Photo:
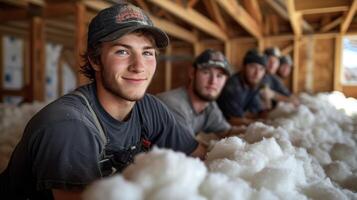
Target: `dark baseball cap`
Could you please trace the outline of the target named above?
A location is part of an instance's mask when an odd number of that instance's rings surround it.
[[[279,60],[280,60],[280,65],[285,64],[289,64],[287,65],[292,66],[293,62],[292,64],[292,60],[290,56],[288,55],[284,55],[286,56],[281,56]]]
[[[88,32],[88,40],[87,42],[88,46],[93,46],[100,42],[106,42],[115,40],[125,35],[126,34],[140,29],[144,29],[151,33],[153,37],[158,48],[163,48],[167,46],[169,42],[169,39],[166,33],[154,26],[152,22],[148,16],[139,8],[131,4],[122,2],[110,7],[100,11],[91,21],[89,25]]]
[[[257,50],[255,49],[251,49],[253,50],[249,50],[245,55],[243,60],[243,64],[244,66],[248,64],[255,63],[262,65],[264,67],[266,67],[267,63],[267,56],[261,53]]]
[[[198,68],[213,67],[219,68],[223,69],[225,73],[229,76],[231,73],[230,65],[228,62],[228,61],[222,52],[211,49],[207,49],[201,53],[195,60],[194,63],[194,67]]]
[[[264,54],[269,57],[270,56],[274,56],[279,58],[281,55],[279,48],[275,47],[269,47],[271,48],[267,48],[264,50]]]

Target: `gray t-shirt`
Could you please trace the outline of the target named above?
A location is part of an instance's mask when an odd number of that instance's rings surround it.
[[[24,135],[12,154],[7,170],[8,176],[8,190],[13,196],[9,199],[20,199],[26,196],[31,196],[31,199],[51,199],[50,188],[67,189],[82,188],[101,177],[98,163],[102,148],[100,137],[92,116],[82,98],[73,94],[68,94],[51,103],[34,116],[25,128]],[[106,149],[115,152],[125,149],[139,142],[143,132],[151,143],[160,147],[169,148],[189,154],[199,145],[189,132],[179,124],[169,110],[155,97],[147,94],[140,100],[136,102],[132,110],[130,117],[127,121],[117,121],[106,112],[97,99],[95,85],[94,83],[78,88],[88,99],[99,119],[108,138]]]
[[[225,119],[221,111],[218,107],[215,101],[210,102],[206,108],[200,113],[196,113],[194,110],[188,95],[187,88],[181,87],[176,89],[162,93],[158,94],[157,97],[165,103],[172,112],[178,121],[181,123],[191,131],[191,134],[195,135],[199,133],[199,132],[212,133],[212,132],[217,133],[229,130],[231,127],[229,123]]]

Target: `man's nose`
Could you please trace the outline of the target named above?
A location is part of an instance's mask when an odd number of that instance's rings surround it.
[[[129,68],[129,72],[130,71],[134,72],[139,73],[144,71],[145,67],[143,60],[144,59],[142,55],[138,53],[133,53],[130,58],[131,60]]]

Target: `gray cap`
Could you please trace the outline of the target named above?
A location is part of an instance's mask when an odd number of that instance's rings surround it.
[[[162,48],[167,46],[169,42],[169,39],[166,33],[154,26],[152,22],[148,16],[139,8],[133,5],[126,3],[119,3],[115,5],[105,9],[99,12],[91,21],[89,25],[88,32],[88,36],[87,45],[92,47],[100,42],[106,42],[115,40],[126,34],[140,29],[144,29],[151,33],[154,38],[157,47]]]
[[[195,60],[194,63],[194,67],[198,68],[207,67],[215,67],[222,68],[227,75],[229,76],[231,73],[230,65],[228,62],[228,61],[222,52],[215,50],[211,49],[207,49],[201,53]]]

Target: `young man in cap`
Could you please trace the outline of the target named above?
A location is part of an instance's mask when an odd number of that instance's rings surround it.
[[[242,70],[235,74],[229,79],[224,87],[220,96],[217,100],[217,102],[224,115],[229,121],[232,125],[247,125],[255,121],[263,111],[260,95],[259,95],[262,84],[262,80],[266,72],[266,65],[267,61],[266,57],[255,50],[249,50],[246,54],[243,60],[243,66]]]
[[[281,56],[280,59],[280,65],[278,69],[277,74],[281,79],[285,79],[286,78],[291,74],[292,66],[293,65],[291,57],[288,55],[284,55],[286,56]]]
[[[83,73],[93,82],[77,89],[74,93],[63,96],[47,106],[34,116],[25,129],[23,137],[14,151],[8,166],[1,179],[7,182],[5,195],[10,199],[80,199],[81,192],[85,186],[99,178],[122,170],[133,161],[133,157],[138,153],[146,150],[153,145],[169,148],[195,156],[201,156],[205,155],[205,150],[192,136],[189,132],[178,124],[174,117],[164,105],[154,97],[145,93],[156,69],[156,59],[157,49],[166,47],[169,39],[165,33],[153,25],[150,19],[138,8],[126,3],[121,3],[101,11],[94,17],[89,26],[88,32],[87,51],[84,57],[86,63],[82,67]]]
[[[221,91],[230,75],[230,65],[222,52],[211,49],[207,49],[200,54],[195,60],[192,67],[189,68],[189,82],[187,86],[178,88],[173,90],[158,94],[158,98],[164,102],[173,113],[178,121],[186,127],[191,133],[194,136],[201,132],[206,133],[215,133],[219,138],[238,132],[225,119],[215,101],[218,97]]]
[[[265,49],[264,53],[267,57],[268,59],[267,68],[267,72],[263,79],[263,83],[268,88],[262,93],[262,97],[266,102],[270,97],[273,106],[277,104],[277,102],[281,101],[290,102],[296,104],[296,98],[292,96],[291,92],[289,90],[279,78],[277,75],[277,72],[279,68],[280,64],[280,57],[281,55],[279,49],[275,47],[271,48],[269,48]],[[270,88],[273,91],[269,91]]]

